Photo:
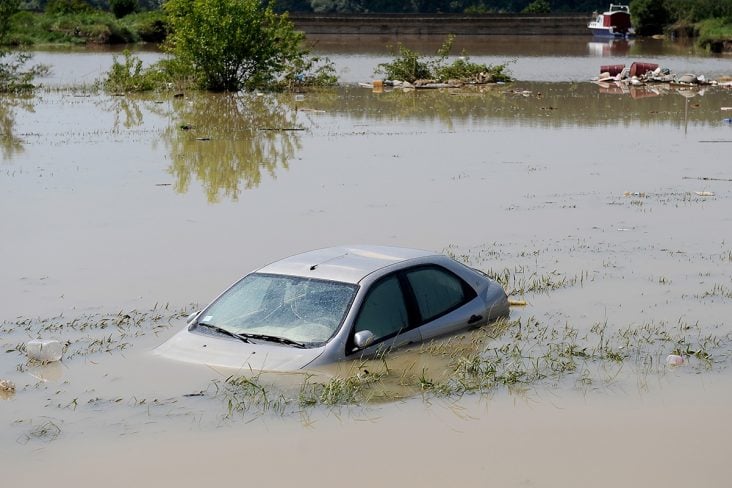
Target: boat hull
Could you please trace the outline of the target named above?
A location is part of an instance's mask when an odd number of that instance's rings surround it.
[[[594,27],[590,26],[589,28],[591,32],[594,37],[610,39],[621,39],[633,37],[633,33],[627,33],[615,32],[612,28],[602,27]]]

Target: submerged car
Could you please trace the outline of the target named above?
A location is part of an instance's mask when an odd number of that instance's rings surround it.
[[[270,264],[245,276],[225,291],[203,310],[190,316],[184,329],[156,349],[156,353],[169,358],[221,367],[270,371],[293,371],[351,359],[370,358],[390,350],[485,324],[509,313],[507,297],[502,287],[482,273],[445,256],[422,250],[379,246],[351,246],[321,249],[292,256]]]

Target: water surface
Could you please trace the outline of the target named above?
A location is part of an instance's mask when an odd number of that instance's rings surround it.
[[[352,484],[456,482],[468,486],[567,486],[567,473],[610,487],[629,480],[650,484],[693,483],[726,487],[725,459],[730,391],[729,291],[732,287],[730,127],[721,108],[732,106],[732,91],[614,90],[584,82],[551,82],[537,69],[537,80],[475,90],[377,93],[352,86],[303,95],[167,93],[119,97],[76,88],[40,90],[35,97],[0,100],[0,215],[4,224],[0,281],[0,377],[15,381],[17,392],[0,396],[0,455],[9,467],[3,479],[12,486],[25,484],[31,471],[37,483],[126,486],[156,482],[181,484],[261,482],[309,485],[348,478]],[[417,393],[383,404],[307,409],[286,415],[258,410],[231,414],[217,390],[230,373],[160,360],[150,351],[184,325],[182,317],[248,271],[286,255],[318,247],[359,242],[417,247],[448,252],[469,265],[497,272],[507,269],[518,280],[558,284],[522,294],[528,306],[513,308],[510,316],[586,333],[602,323],[611,331],[646,325],[697,332],[718,339],[709,367],[666,368],[662,362],[671,347],[662,342],[647,362],[633,360],[554,381],[456,398]],[[44,367],[28,364],[17,347],[40,332],[72,342],[63,362]],[[540,59],[568,77],[614,62],[565,43]],[[73,53],[38,53],[37,59],[53,61],[59,86],[78,78],[63,71],[103,70],[109,58]],[[403,374],[439,374],[445,362],[405,352],[388,359],[395,386]],[[355,73],[366,73],[382,56],[367,50],[340,53]],[[729,59],[665,53],[676,62],[723,72]],[[298,376],[266,380],[297,389]],[[477,55],[502,57],[511,53],[508,42],[501,49]]]

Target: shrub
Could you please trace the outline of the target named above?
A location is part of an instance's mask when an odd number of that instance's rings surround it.
[[[0,53],[0,89],[0,93],[15,92],[34,89],[33,81],[36,76],[42,76],[48,72],[48,67],[43,65],[38,65],[27,67],[25,66],[32,57],[30,54],[22,52],[15,52],[11,54],[5,53]]]
[[[290,67],[302,62],[309,54],[300,46],[304,36],[296,31],[286,15],[276,14],[270,6],[265,6],[258,0],[168,0],[164,7],[167,13],[172,32],[168,39],[168,48],[182,63],[187,64],[203,88],[218,91],[235,91],[242,88],[273,87]]]
[[[145,69],[140,58],[131,54],[129,50],[123,51],[123,60],[121,63],[116,55],[113,59],[113,64],[103,83],[105,89],[112,92],[135,92],[159,89],[166,87],[170,79],[169,75],[158,65],[154,65]]]
[[[522,13],[536,14],[545,13],[551,13],[551,6],[547,0],[534,0],[525,7],[522,11]]]
[[[41,65],[26,67],[27,62],[31,59],[32,55],[22,52],[17,52],[9,53],[1,47],[0,48],[0,92],[16,92],[33,88],[32,82],[36,76],[42,75],[48,72],[48,67]],[[11,18],[16,14],[19,4],[19,0],[3,0],[0,4],[0,47],[4,44],[8,42],[8,36],[11,25]]]
[[[413,82],[420,79],[425,80],[429,79],[441,82],[452,80],[458,80],[464,82],[503,82],[512,81],[506,64],[491,66],[471,62],[469,58],[464,54],[448,65],[447,61],[454,42],[454,36],[450,35],[438,50],[435,57],[424,57],[400,44],[396,58],[392,62],[379,64],[376,71],[385,75],[386,79]]]
[[[90,13],[93,9],[90,5],[83,0],[50,0],[46,6],[46,13],[57,15],[61,15],[85,13]]]
[[[427,79],[432,78],[432,72],[428,61],[424,61],[422,56],[416,52],[407,48],[400,44],[395,58],[392,62],[379,64],[376,71],[385,75],[386,79],[413,82],[419,79]]]

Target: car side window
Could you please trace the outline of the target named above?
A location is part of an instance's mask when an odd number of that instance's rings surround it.
[[[432,267],[425,267],[407,271],[406,276],[414,294],[421,317],[423,322],[427,322],[456,308],[473,298],[475,294],[460,278],[442,268]]]
[[[354,332],[368,330],[373,333],[375,341],[391,335],[396,335],[399,331],[407,329],[409,324],[408,313],[397,275],[393,275],[374,285],[366,297],[355,323]]]

